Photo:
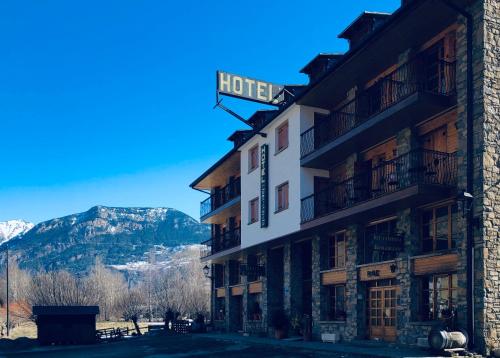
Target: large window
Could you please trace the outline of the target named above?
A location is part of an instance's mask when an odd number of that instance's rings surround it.
[[[276,153],[280,152],[288,147],[288,121],[279,126],[276,130]]]
[[[230,262],[229,260],[229,285],[231,286],[238,285],[241,283],[240,264],[241,266],[240,261],[235,260],[231,260]]]
[[[249,149],[248,156],[248,168],[249,172],[253,171],[255,169],[259,166],[259,145],[256,145]]]
[[[258,221],[259,211],[259,199],[257,198],[253,198],[249,203],[249,224],[252,224]]]
[[[289,205],[289,186],[288,182],[286,182],[276,187],[276,212],[279,212],[288,209]]]
[[[370,224],[366,227],[362,245],[362,249],[364,258],[363,263],[371,263],[391,260],[396,258],[403,249],[403,238],[402,234],[398,233],[396,229],[397,220],[395,217],[390,219]]]
[[[326,294],[326,311],[324,317],[325,320],[330,321],[341,321],[346,320],[345,299],[345,285],[332,285],[330,286],[325,286]]]
[[[254,321],[258,321],[262,320],[262,311],[261,304],[262,298],[260,293],[256,293],[258,294],[249,294],[248,297],[248,320]]]
[[[421,301],[420,314],[422,320],[434,320],[449,317],[452,310],[456,308],[457,276],[456,274],[447,274],[445,275],[439,275],[429,276],[422,279]]]
[[[220,297],[215,299],[215,309],[214,316],[214,320],[218,320],[223,321],[225,318],[225,299],[224,297]]]
[[[214,264],[214,282],[215,288],[219,288],[224,286],[224,265],[218,264]]]
[[[329,237],[328,245],[329,247],[329,269],[341,268],[345,267],[346,257],[346,243],[345,232],[339,232]]]
[[[423,211],[422,216],[422,224],[421,228],[422,238],[422,251],[425,253],[456,248],[456,244],[454,238],[454,228],[457,218],[457,205],[454,203]]]

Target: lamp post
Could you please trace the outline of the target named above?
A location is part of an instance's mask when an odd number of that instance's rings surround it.
[[[203,268],[203,272],[205,277],[209,279],[210,279],[210,288],[211,286],[210,295],[210,320],[211,324],[213,324],[214,310],[213,293],[214,289],[214,278],[211,274],[210,276],[211,271],[210,267],[206,264]]]

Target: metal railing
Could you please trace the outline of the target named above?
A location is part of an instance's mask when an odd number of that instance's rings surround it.
[[[226,231],[213,237],[201,244],[205,246],[201,251],[200,255],[202,259],[203,258],[207,257],[219,252],[241,245],[241,228],[239,227],[230,231]]]
[[[367,120],[400,102],[411,95],[420,91],[446,96],[452,96],[456,90],[456,63],[443,60],[430,61],[428,57],[422,55],[401,66],[379,80],[368,88],[358,93],[355,98],[340,108],[327,115],[323,119],[316,121],[315,125],[301,134],[301,157],[304,157],[353,129]]]
[[[372,199],[418,184],[431,184],[447,186],[455,186],[457,179],[457,165],[455,153],[446,153],[429,150],[420,149],[409,152],[389,161],[383,163],[365,172],[338,183],[334,183],[326,189],[302,199],[301,204],[301,221],[304,223],[325,215],[350,207],[362,202]]]
[[[213,211],[222,206],[233,199],[241,195],[241,179],[242,178],[238,177],[224,187],[220,189],[216,189],[214,193],[208,198],[201,202],[200,207],[200,217],[206,216]]]

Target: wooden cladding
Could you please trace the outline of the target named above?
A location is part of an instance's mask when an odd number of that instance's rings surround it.
[[[231,295],[234,296],[239,296],[243,295],[243,286],[233,286],[235,287],[231,287]]]
[[[256,282],[253,282],[249,284],[248,290],[249,294],[263,293],[261,292],[263,291],[262,282],[260,281]]]
[[[395,278],[397,273],[397,267],[395,262],[385,262],[387,263],[373,264],[365,266],[359,268],[359,275],[360,281],[372,281],[376,280],[385,279]]]
[[[418,275],[422,275],[453,272],[457,270],[459,259],[458,254],[447,254],[443,255],[438,255],[423,257],[419,257],[413,258],[412,262],[413,270],[413,274]]]
[[[322,285],[331,285],[342,284],[346,282],[347,280],[347,275],[345,270],[334,270],[336,271],[331,271],[322,273],[321,276],[321,281]]]
[[[221,298],[225,297],[226,289],[223,287],[219,288],[217,288],[216,291],[216,296],[217,298]]]

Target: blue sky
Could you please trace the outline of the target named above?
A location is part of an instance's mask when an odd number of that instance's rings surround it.
[[[297,72],[317,53],[346,51],[347,44],[335,36],[364,10],[392,12],[399,6],[400,0],[316,1],[203,1],[117,0],[95,1],[12,0],[0,2],[1,57],[0,61],[0,221],[19,218],[35,222],[86,210],[94,205],[125,206],[164,206],[177,208],[198,219],[199,203],[205,196],[188,188],[189,183],[231,148],[231,144],[224,140],[235,130],[243,127],[239,122],[220,110],[213,110],[215,91],[215,70],[220,69],[278,83],[306,83],[306,77]],[[246,117],[260,106],[228,98],[225,103]]]

